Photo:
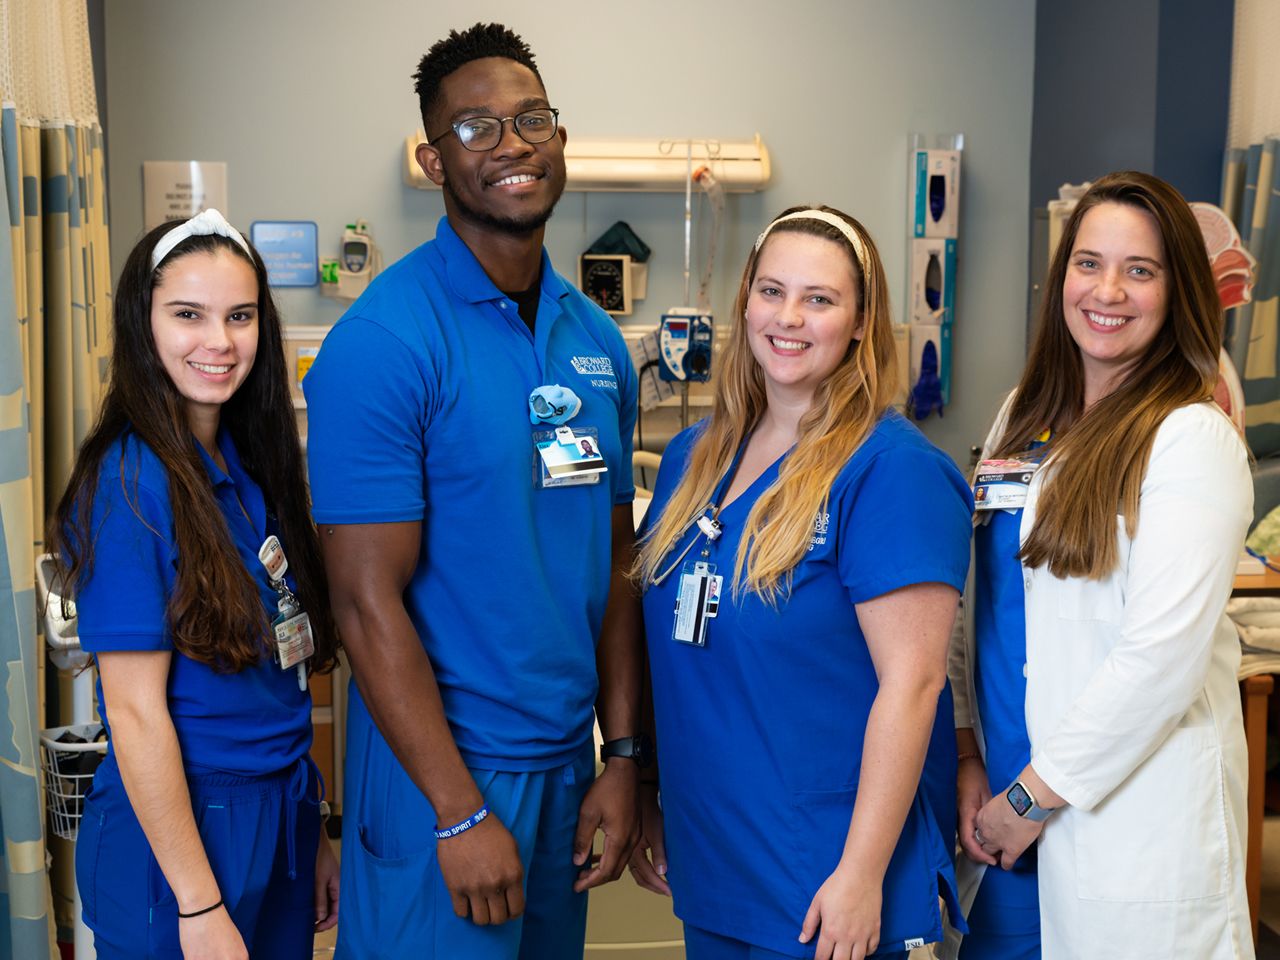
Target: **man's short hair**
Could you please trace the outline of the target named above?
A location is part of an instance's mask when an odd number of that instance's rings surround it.
[[[451,30],[447,37],[435,43],[421,59],[414,77],[425,133],[429,138],[438,132],[428,128],[428,115],[438,108],[440,83],[449,75],[464,65],[474,60],[491,57],[503,57],[524,65],[542,82],[532,51],[522,38],[504,25],[497,23],[478,23],[463,31]]]

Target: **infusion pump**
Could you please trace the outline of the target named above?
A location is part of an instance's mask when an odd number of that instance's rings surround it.
[[[711,375],[713,341],[714,337],[712,316],[692,308],[674,308],[662,315],[659,333],[659,373],[662,380],[685,382],[706,382]]]

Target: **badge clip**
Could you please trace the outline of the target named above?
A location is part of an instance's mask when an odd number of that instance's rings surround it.
[[[711,541],[718,539],[722,531],[722,526],[717,520],[710,516],[703,514],[697,518],[696,522],[699,529],[706,538]]]
[[[277,595],[278,616],[271,624],[275,642],[277,660],[281,668],[286,670],[296,666],[299,689],[305,691],[307,687],[306,661],[315,653],[314,639],[308,615],[302,609],[301,604],[283,579],[289,565],[278,536],[270,535],[259,549],[258,556]]]

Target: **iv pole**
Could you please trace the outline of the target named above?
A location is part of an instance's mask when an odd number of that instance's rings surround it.
[[[693,152],[696,143],[705,151],[708,163],[719,156],[721,148],[719,140],[686,140],[664,140],[659,142],[659,151],[665,154],[671,154],[677,146],[683,144],[686,152],[686,171],[684,217],[684,254],[683,265],[684,293],[683,304],[685,308],[691,308],[691,261],[693,237],[692,232],[693,215],[692,206],[692,189],[694,181]],[[689,381],[681,381],[681,428],[687,428],[690,422],[689,405]]]
[[[692,224],[692,185],[693,181],[692,166],[693,141],[689,139],[686,143],[686,157],[687,161],[684,218],[684,290],[683,305],[690,308]],[[681,383],[681,429],[687,429],[690,423],[689,408],[689,384],[687,380]]]

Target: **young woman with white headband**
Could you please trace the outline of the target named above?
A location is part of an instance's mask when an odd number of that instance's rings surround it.
[[[50,527],[49,541],[76,598],[81,643],[98,661],[100,711],[109,729],[109,748],[85,802],[77,849],[77,880],[99,960],[150,958],[311,958],[314,931],[336,923],[338,866],[321,828],[322,784],[308,756],[312,733],[306,673],[334,665],[336,641],[315,531],[310,521],[299,442],[288,385],[280,325],[262,260],[216,210],[182,223],[169,223],[149,232],[130,253],[116,290],[110,380],[99,418],[83,445]]]
[[[926,755],[955,758],[950,709],[936,715],[946,685],[946,646],[968,565],[972,502],[957,467],[889,406],[895,387],[894,347],[884,271],[874,244],[858,221],[829,207],[788,209],[762,233],[746,263],[710,418],[675,437],[665,453],[637,567],[642,590],[656,723],[659,780],[643,785],[644,838],[631,863],[638,883],[674,897],[690,960],[761,960],[779,957],[855,958],[895,955],[942,937],[939,896],[954,901],[950,827],[954,820],[952,784],[936,792],[920,786]]]

